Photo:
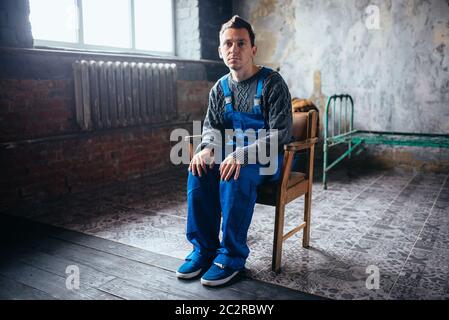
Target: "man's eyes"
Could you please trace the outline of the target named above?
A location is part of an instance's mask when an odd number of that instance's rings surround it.
[[[244,47],[246,44],[246,42],[242,41],[238,42],[237,43],[238,47]],[[229,48],[230,46],[231,48],[233,43],[232,42],[227,42],[226,41],[225,46]]]

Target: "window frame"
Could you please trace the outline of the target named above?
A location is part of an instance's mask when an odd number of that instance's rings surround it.
[[[176,56],[176,41],[175,37],[176,33],[175,26],[175,0],[171,0],[172,17],[171,21],[172,29],[171,27],[172,39],[172,49],[170,52],[160,51],[151,51],[139,49],[136,48],[135,23],[135,16],[134,11],[135,9],[134,0],[128,0],[130,8],[130,31],[131,47],[129,48],[116,47],[112,46],[92,45],[84,43],[84,31],[83,16],[82,12],[83,8],[82,4],[83,0],[74,0],[77,8],[77,18],[78,23],[77,36],[78,41],[73,43],[72,42],[45,40],[33,38],[34,42],[34,47],[38,48],[40,47],[49,48],[72,49],[101,52],[109,53],[140,54],[163,56]]]

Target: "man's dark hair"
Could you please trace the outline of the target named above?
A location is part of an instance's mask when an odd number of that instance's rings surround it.
[[[255,44],[255,34],[253,28],[250,23],[243,19],[237,15],[234,15],[231,19],[222,25],[220,32],[220,37],[225,31],[226,30],[231,28],[235,29],[239,29],[243,28],[247,30],[248,31],[252,48]]]

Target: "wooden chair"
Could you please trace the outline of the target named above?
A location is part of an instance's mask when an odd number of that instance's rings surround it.
[[[296,233],[303,229],[303,247],[308,247],[310,238],[311,205],[314,157],[314,150],[315,144],[318,140],[317,136],[317,112],[313,110],[306,112],[293,112],[293,134],[295,141],[284,146],[284,159],[280,179],[278,182],[266,183],[259,187],[258,192],[257,203],[273,206],[275,207],[275,219],[273,249],[272,264],[272,270],[276,272],[280,271],[282,252],[282,246],[284,241]],[[285,206],[290,202],[302,196],[305,196],[304,207],[304,218],[302,223],[285,234],[284,233],[284,228]],[[301,151],[306,151],[299,156],[306,156],[306,161],[305,172],[293,171],[292,166],[295,154]]]
[[[314,148],[315,144],[318,140],[317,135],[317,120],[318,116],[316,110],[311,110],[307,112],[298,112],[293,108],[293,133],[294,141],[284,146],[284,159],[281,171],[280,181],[265,183],[258,188],[258,194],[256,202],[261,204],[275,206],[275,220],[272,265],[272,270],[276,272],[280,271],[282,252],[282,246],[284,241],[301,230],[303,230],[303,238],[302,245],[307,248],[309,246],[311,214],[312,184],[313,180]],[[284,234],[285,205],[301,196],[305,196],[304,207],[304,219],[302,223],[285,234]],[[299,156],[305,156],[306,164],[304,172],[300,172],[292,170],[292,166],[295,154],[300,151],[304,152]],[[196,136],[190,136],[185,139],[190,142],[189,149],[191,157],[193,152],[192,143],[192,139]]]

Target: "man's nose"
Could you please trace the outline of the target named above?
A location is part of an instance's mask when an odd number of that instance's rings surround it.
[[[238,52],[239,48],[237,44],[238,43],[233,43],[230,50],[232,52]]]

